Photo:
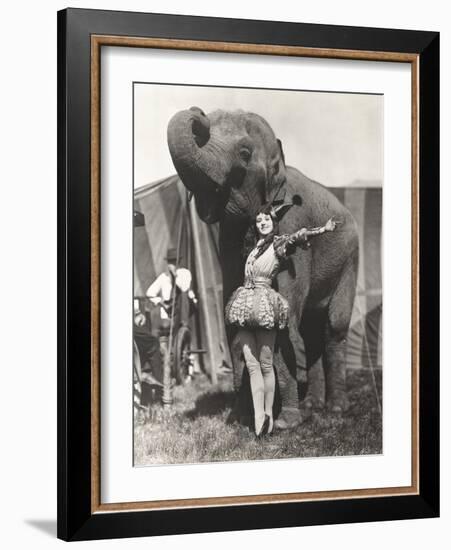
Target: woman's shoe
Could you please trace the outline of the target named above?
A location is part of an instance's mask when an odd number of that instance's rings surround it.
[[[274,422],[272,417],[270,416],[268,416],[269,420],[268,424],[268,428],[267,435],[273,435],[274,431]]]
[[[269,415],[265,415],[265,418],[259,433],[256,432],[256,438],[259,439],[260,439],[268,433],[270,423],[270,419]]]

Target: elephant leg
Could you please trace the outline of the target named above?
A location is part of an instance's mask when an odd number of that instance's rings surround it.
[[[227,327],[227,334],[231,343],[230,346],[233,371],[233,382],[235,393],[235,399],[234,404],[226,422],[230,424],[237,422],[241,423],[247,426],[251,426],[253,422],[252,420],[253,412],[249,376],[246,369],[241,345],[237,336],[236,331]]]
[[[241,387],[242,383],[242,379],[245,365],[242,350],[236,330],[233,333],[228,331],[227,335],[229,338],[231,355],[233,371],[233,384],[235,392],[238,393]]]
[[[299,404],[298,388],[296,376],[296,364],[289,336],[289,331],[287,330],[280,331],[277,337],[276,350],[274,356],[274,363],[277,379],[281,405],[281,410],[274,423],[274,427],[279,430],[291,428],[296,426],[301,422]]]
[[[324,355],[325,363],[326,396],[327,406],[332,412],[339,413],[346,411],[349,405],[346,393],[346,339],[351,318],[355,295],[358,264],[358,250],[346,262],[339,281],[329,303],[325,336],[325,351]]]
[[[281,411],[274,425],[278,429],[285,429],[294,427],[302,421],[299,406],[298,372],[306,366],[304,351],[304,343],[300,333],[300,325],[306,296],[308,292],[309,264],[306,260],[298,271],[298,276],[293,268],[279,274],[278,281],[280,292],[289,299],[290,304],[295,305],[291,309],[287,329],[279,332],[278,337],[278,352],[275,359],[275,365],[278,378],[281,403]],[[303,281],[303,286],[299,287],[296,282]]]
[[[301,326],[301,332],[305,345],[307,372],[308,381],[307,392],[301,404],[301,408],[306,414],[313,409],[320,409],[324,408],[325,400],[325,381],[322,357],[324,352],[324,334],[327,315],[327,308],[319,308],[312,310],[305,310]]]
[[[278,352],[275,357],[275,366],[278,377],[279,387],[281,402],[281,410],[274,425],[276,429],[282,430],[295,427],[302,422],[303,418],[300,411],[299,404],[298,370],[306,365],[305,357],[303,353],[304,345],[299,329],[303,306],[303,300],[301,300],[302,304],[298,306],[297,310],[291,313],[287,329],[279,332],[278,339]]]

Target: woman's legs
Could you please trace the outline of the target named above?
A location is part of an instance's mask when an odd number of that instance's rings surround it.
[[[271,433],[273,429],[273,408],[275,389],[275,374],[273,364],[273,356],[276,333],[276,329],[272,330],[260,330],[256,331],[257,350],[263,378],[264,392],[264,413],[270,418],[268,432]]]
[[[265,389],[261,366],[258,358],[259,356],[255,331],[240,329],[238,335],[244,358],[245,363],[249,373],[250,383],[254,409],[255,429],[255,434],[259,435],[265,419]]]

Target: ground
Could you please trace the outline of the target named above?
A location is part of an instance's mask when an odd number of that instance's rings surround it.
[[[227,425],[226,421],[234,400],[231,375],[222,377],[217,384],[212,386],[204,375],[200,375],[187,385],[176,387],[174,391],[174,404],[170,412],[165,412],[159,403],[152,404],[148,415],[141,414],[135,421],[135,465],[211,462],[218,461],[330,456],[340,456],[366,454],[377,454],[382,452],[382,424],[371,372],[366,369],[350,370],[347,377],[348,393],[351,405],[349,410],[342,418],[324,412],[316,413],[302,425],[292,430],[277,432],[260,440],[246,427],[237,424]],[[381,395],[381,372],[377,370],[375,376],[379,395]]]

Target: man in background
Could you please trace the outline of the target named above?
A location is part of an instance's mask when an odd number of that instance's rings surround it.
[[[191,272],[186,268],[182,267],[176,268],[177,259],[179,262],[181,257],[177,258],[177,250],[172,248],[168,249],[166,258],[167,264],[166,270],[162,272],[148,288],[146,295],[155,306],[160,306],[160,310],[161,328],[169,328],[171,316],[176,331],[180,325],[181,315],[181,294],[186,293],[188,298],[193,305],[197,305],[197,299],[191,287],[192,281],[192,277]],[[174,298],[173,291],[175,291],[175,300]]]

